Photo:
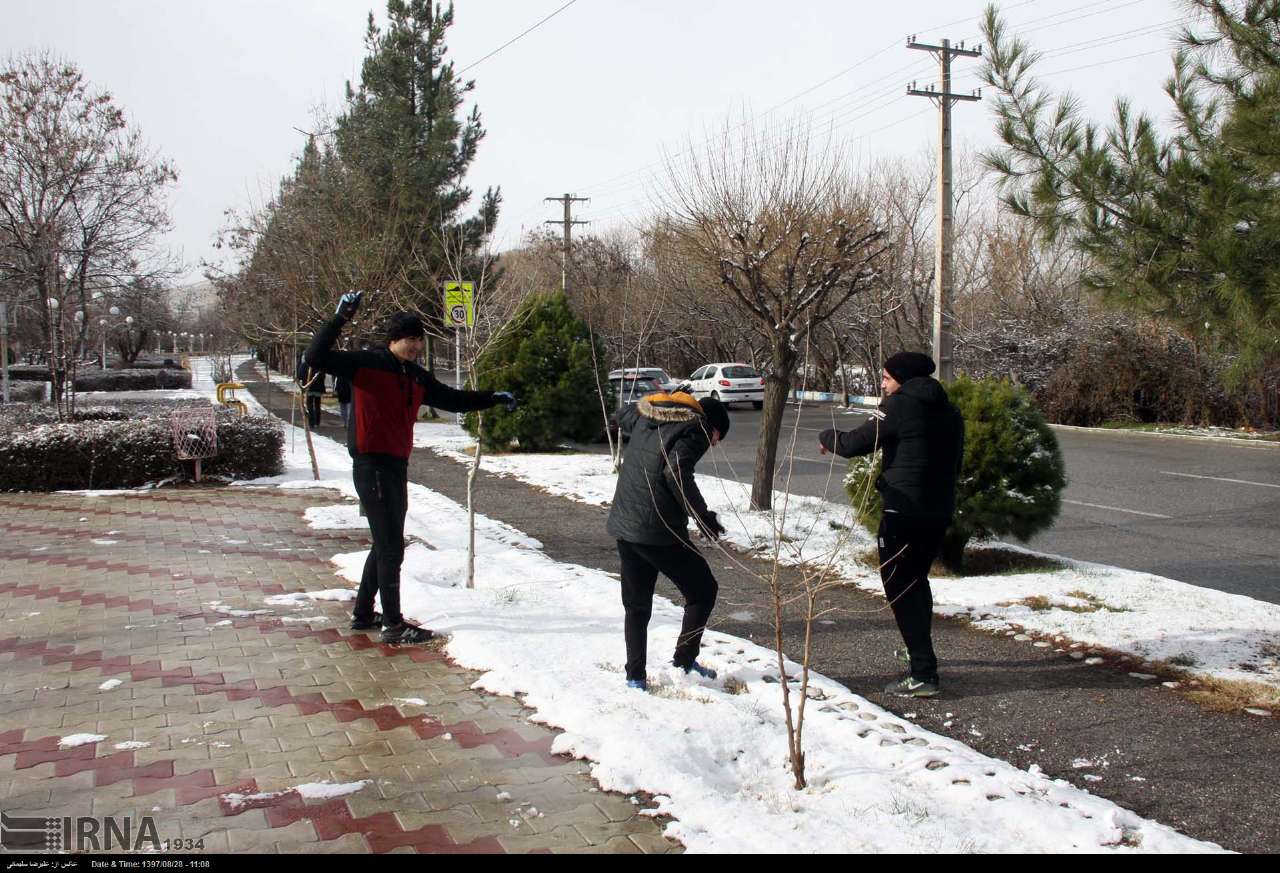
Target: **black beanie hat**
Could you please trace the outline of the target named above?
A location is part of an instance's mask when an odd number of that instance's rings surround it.
[[[730,428],[730,419],[726,407],[719,399],[707,398],[699,401],[708,425],[718,431],[721,439],[727,436]]]
[[[421,318],[414,313],[402,311],[392,315],[387,322],[386,335],[388,342],[393,342],[397,340],[409,337],[424,337],[425,331]]]
[[[883,364],[884,370],[899,383],[904,383],[910,379],[929,376],[936,370],[935,362],[927,355],[917,352],[899,352],[889,357]]]

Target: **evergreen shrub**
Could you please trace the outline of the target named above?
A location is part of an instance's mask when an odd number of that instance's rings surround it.
[[[1066,482],[1063,458],[1055,435],[1026,391],[1005,380],[974,380],[962,376],[946,388],[950,399],[959,409],[965,420],[965,446],[963,466],[957,485],[957,511],[944,540],[942,562],[953,571],[962,571],[964,548],[971,541],[1011,535],[1022,541],[1050,527],[1058,515]],[[873,531],[878,525],[882,508],[879,494],[872,485],[882,469],[879,451],[871,456],[851,459],[844,484],[862,522]]]
[[[482,441],[486,448],[501,451],[515,446],[521,451],[544,451],[557,448],[564,439],[586,442],[595,437],[602,427],[600,406],[595,394],[598,385],[607,384],[604,348],[597,338],[594,359],[601,367],[594,366],[590,334],[584,322],[573,313],[563,292],[531,295],[477,359],[475,369],[478,390],[507,390],[519,399],[520,407],[512,414],[499,407],[485,412]],[[464,426],[473,436],[477,434],[479,416],[473,413],[464,417]]]

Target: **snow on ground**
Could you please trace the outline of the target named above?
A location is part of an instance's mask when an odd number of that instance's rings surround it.
[[[76,393],[77,403],[83,406],[109,405],[114,402],[129,400],[199,400],[207,398],[207,394],[195,387],[193,378],[193,388],[189,389],[174,388],[126,391],[89,391]]]
[[[357,782],[336,784],[328,782],[305,783],[280,791],[249,794],[229,793],[219,796],[233,811],[254,801],[269,801],[290,793],[297,793],[307,800],[331,799],[352,794],[362,790],[366,785],[371,784],[371,780],[362,780]]]
[[[317,601],[344,601],[355,600],[355,591],[345,588],[320,591],[304,592],[268,596],[265,601],[268,606],[288,606],[301,607],[308,606]],[[321,527],[325,525],[317,524],[313,526]]]
[[[805,725],[809,788],[795,791],[788,767],[776,660],[768,650],[726,634],[707,633],[703,660],[721,673],[714,683],[691,678],[663,664],[679,630],[680,611],[666,598],[657,597],[651,630],[650,693],[624,687],[622,625],[616,578],[604,572],[551,561],[536,541],[502,523],[477,516],[477,588],[464,588],[466,517],[463,508],[421,486],[411,485],[406,533],[415,539],[406,551],[401,597],[406,615],[449,634],[448,653],[460,664],[482,672],[476,687],[521,698],[536,720],[561,729],[553,749],[591,760],[594,776],[606,790],[655,794],[656,812],[674,816],[667,833],[695,851],[772,852],[855,851],[918,852],[957,851],[1218,851],[1218,847],[1188,838],[1033,768],[1023,771],[898,718],[823,676],[813,675]],[[344,448],[325,438],[314,439],[323,482],[313,483],[305,450],[289,452],[286,474],[245,484],[328,488],[351,495],[350,462]],[[313,526],[354,526],[357,508],[349,503],[310,517]],[[358,581],[367,551],[334,556],[340,576]]]
[[[78,733],[61,737],[58,742],[59,748],[66,749],[96,743],[106,739],[107,735],[94,734],[90,733]]]
[[[1226,679],[1264,683],[1280,689],[1280,606],[1247,597],[1221,592],[1154,575],[1048,555],[1066,566],[1057,572],[931,579],[936,613],[968,617],[985,629],[1008,632],[1015,626],[1049,638],[1062,638],[1062,645],[1114,649],[1151,661],[1166,661],[1193,672]],[[703,495],[729,531],[723,540],[739,549],[768,549],[771,542],[780,542],[780,559],[789,564],[804,561],[830,568],[849,583],[880,594],[879,573],[861,560],[875,541],[852,517],[850,505],[797,496],[776,499],[778,515],[748,511],[750,486],[726,478],[700,474],[696,477]],[[488,472],[511,476],[560,496],[603,507],[611,500],[616,479],[607,456],[582,453],[485,456],[482,467]],[[471,437],[455,425],[419,425],[414,444],[470,464]],[[781,539],[771,535],[783,517]],[[843,476],[843,462],[839,462],[835,477]]]

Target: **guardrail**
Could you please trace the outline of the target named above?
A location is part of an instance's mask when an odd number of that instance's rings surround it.
[[[793,390],[790,397],[794,400],[802,400],[808,402],[831,403],[854,406],[879,406],[880,398],[875,396],[855,395],[842,395],[838,393],[809,391]]]

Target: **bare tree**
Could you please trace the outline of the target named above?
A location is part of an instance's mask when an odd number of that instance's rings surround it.
[[[162,279],[174,273],[174,264],[154,250],[158,236],[171,226],[164,194],[177,177],[173,167],[150,150],[109,94],[94,90],[74,65],[42,52],[9,58],[0,71],[0,235],[5,241],[4,276],[6,285],[31,289],[45,337],[60,417],[74,413],[74,369],[93,320],[90,295],[96,291],[122,288],[132,281]]]
[[[755,509],[769,509],[779,435],[803,340],[874,280],[883,236],[871,217],[867,201],[845,173],[840,158],[829,145],[819,147],[811,141],[807,125],[797,123],[770,138],[748,122],[737,141],[727,125],[720,146],[700,155],[696,149],[687,164],[668,163],[668,185],[661,204],[678,252],[728,292],[724,298],[747,318],[766,349],[766,384],[764,412],[754,474],[751,503]]]

